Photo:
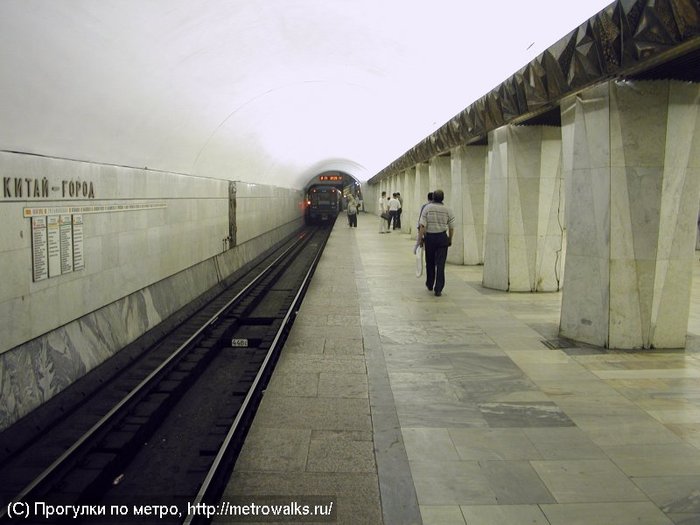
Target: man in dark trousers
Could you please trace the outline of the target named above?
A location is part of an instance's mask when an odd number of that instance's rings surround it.
[[[426,286],[430,292],[434,290],[435,296],[441,296],[445,283],[445,276],[444,272],[448,249],[451,245],[454,232],[455,217],[453,211],[443,203],[444,199],[444,192],[436,189],[433,193],[433,200],[422,209],[419,221],[419,244],[424,247],[426,262]]]

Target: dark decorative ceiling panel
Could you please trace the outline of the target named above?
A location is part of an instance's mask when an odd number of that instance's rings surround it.
[[[649,78],[695,79],[697,75],[688,75],[688,64],[694,71],[700,60],[700,0],[617,0],[556,43],[493,90],[472,104],[372,178],[373,182],[441,154],[456,146],[473,143],[483,143],[488,132],[505,124],[523,122],[540,114],[552,111],[563,97],[608,79],[629,76],[643,78],[646,70]]]

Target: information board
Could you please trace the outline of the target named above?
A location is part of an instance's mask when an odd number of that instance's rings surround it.
[[[83,216],[79,214],[72,215],[72,232],[73,254],[73,270],[78,271],[84,269],[83,233]]]
[[[60,236],[59,219],[59,215],[51,215],[46,217],[47,221],[48,239],[48,261],[49,277],[55,277],[61,274]]]
[[[33,217],[31,222],[32,230],[32,247],[33,269],[33,281],[37,282],[48,278],[47,245],[47,224],[46,217]]]
[[[60,215],[59,218],[60,254],[61,274],[69,273],[73,271],[73,258],[72,235],[72,219],[71,215]]]

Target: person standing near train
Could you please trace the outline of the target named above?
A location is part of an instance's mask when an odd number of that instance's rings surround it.
[[[347,214],[349,227],[357,227],[357,217],[358,209],[357,202],[353,195],[349,195],[347,205],[346,212]]]
[[[419,244],[424,247],[426,267],[426,286],[429,291],[434,291],[435,296],[441,296],[445,283],[445,266],[448,249],[451,245],[454,232],[455,216],[452,210],[444,204],[444,191],[435,189],[432,201],[423,207],[419,221]]]

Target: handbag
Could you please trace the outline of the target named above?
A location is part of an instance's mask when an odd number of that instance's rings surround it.
[[[423,249],[419,244],[414,251],[416,260],[415,261],[415,274],[417,278],[421,277],[423,273]]]
[[[390,215],[386,212],[382,212],[381,214],[381,218],[385,220],[389,220],[390,219]]]

